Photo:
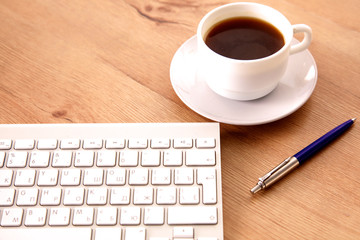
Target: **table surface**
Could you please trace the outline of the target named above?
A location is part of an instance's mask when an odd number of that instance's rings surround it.
[[[104,123],[127,122],[205,122],[210,121],[191,110],[178,98],[171,85],[169,71],[172,58],[181,44],[194,35],[200,19],[210,10],[231,1],[164,0],[160,1],[127,0],[121,1],[110,0],[94,1],[83,0],[73,1],[24,1],[2,0],[0,4],[0,123]],[[271,6],[282,12],[293,24],[304,23],[312,27],[313,39],[309,49],[316,62],[318,70],[318,81],[312,96],[299,110],[287,117],[271,123],[254,126],[235,126],[221,123],[221,140],[224,228],[225,240],[246,239],[360,239],[360,193],[359,189],[360,155],[360,123],[355,123],[351,129],[291,174],[267,190],[252,196],[249,191],[261,176],[287,157],[295,153],[334,127],[351,118],[360,116],[360,29],[359,20],[360,0],[336,0],[260,0],[256,2]]]

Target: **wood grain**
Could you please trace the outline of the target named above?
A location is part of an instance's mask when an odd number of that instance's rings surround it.
[[[193,112],[176,96],[169,79],[169,68],[172,57],[181,44],[195,34],[197,25],[204,14],[216,7],[232,1],[156,0],[51,1],[1,0],[0,5],[0,123],[158,122],[204,122],[209,120]],[[360,29],[359,20],[360,0],[329,1],[321,0],[260,0],[256,1],[273,7],[286,15],[292,24],[305,23],[313,28],[313,40],[309,49],[316,61],[319,74],[317,86],[309,101],[297,111],[284,119],[264,125],[243,127],[221,124],[221,142],[224,214],[224,235],[225,240],[252,239],[360,239],[360,193],[359,189],[360,155],[360,128],[357,123],[346,133],[296,171],[268,190],[251,197],[249,191],[258,178],[285,158],[294,153],[337,125],[353,117],[360,117]]]

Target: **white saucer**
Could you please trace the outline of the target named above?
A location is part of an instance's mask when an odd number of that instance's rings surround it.
[[[196,36],[193,36],[180,47],[175,54],[172,60],[170,68],[170,77],[172,85],[176,93],[183,102],[190,108],[199,114],[212,120],[224,123],[238,125],[254,125],[268,123],[280,119],[289,115],[301,107],[310,97],[315,87],[317,80],[317,69],[316,64],[311,54],[308,50],[290,56],[288,66],[285,75],[275,90],[266,96],[257,100],[245,101],[240,101],[228,99],[221,96],[212,91],[204,80],[197,77],[197,63],[196,59],[197,43]],[[293,40],[294,44],[298,40]]]

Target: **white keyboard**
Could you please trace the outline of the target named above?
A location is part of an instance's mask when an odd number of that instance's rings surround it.
[[[129,124],[40,124],[18,125],[0,125],[0,240],[28,239],[33,240],[189,240],[223,240],[223,225],[219,123],[131,123]]]

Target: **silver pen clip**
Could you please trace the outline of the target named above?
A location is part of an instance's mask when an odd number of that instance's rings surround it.
[[[259,184],[264,188],[266,187],[265,182],[268,179],[276,172],[291,161],[290,160],[291,157],[290,157],[286,159],[273,169],[269,172],[263,176],[259,178],[259,180],[258,184]]]
[[[293,156],[286,159],[273,169],[262,177],[260,177],[258,182],[256,186],[252,189],[251,190],[252,193],[255,193],[262,189],[263,189],[269,186],[276,181],[282,177],[288,172],[299,165],[299,163],[297,159]]]

